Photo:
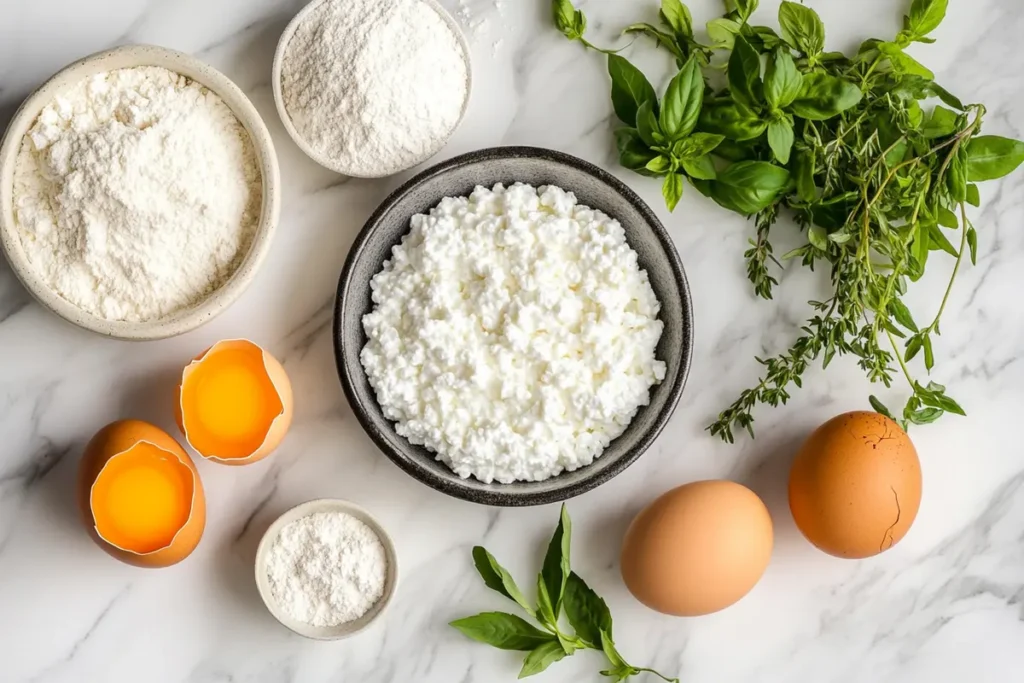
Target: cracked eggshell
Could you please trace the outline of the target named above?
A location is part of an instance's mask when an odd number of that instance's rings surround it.
[[[792,466],[789,482],[789,503],[796,525],[810,542],[825,552],[838,557],[854,559],[870,557],[889,549],[904,537],[913,523],[920,506],[922,490],[922,473],[917,453],[910,439],[897,423],[875,412],[858,411],[842,414],[826,422],[811,434],[798,453]]]

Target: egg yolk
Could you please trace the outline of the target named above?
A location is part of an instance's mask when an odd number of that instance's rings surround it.
[[[247,345],[216,349],[205,356],[194,368],[182,387],[182,411],[184,427],[191,445],[203,455],[228,459],[245,458],[251,455],[262,445],[273,422],[283,411],[282,401],[266,370],[261,349]]]
[[[193,472],[187,465],[156,446],[146,442],[139,442],[127,451],[112,458],[98,475],[91,492],[91,506],[97,532],[107,541],[121,548],[139,553],[149,553],[169,546],[177,533],[188,521],[191,511],[194,488]]]

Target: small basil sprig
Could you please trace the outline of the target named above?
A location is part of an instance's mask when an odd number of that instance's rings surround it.
[[[611,666],[600,674],[619,682],[646,672],[654,674],[671,683],[678,683],[678,679],[667,677],[651,669],[629,665],[617,650],[613,640],[613,620],[607,605],[570,566],[571,522],[567,509],[563,504],[559,521],[548,547],[537,581],[538,599],[536,609],[525,599],[509,573],[483,547],[473,548],[474,565],[488,587],[515,602],[541,625],[541,629],[517,615],[500,612],[487,612],[454,621],[449,624],[470,638],[500,649],[527,652],[518,678],[524,678],[542,672],[552,664],[582,649],[593,649],[604,653]],[[560,624],[563,612],[573,631],[569,632]]]
[[[608,68],[611,81],[611,97],[616,116],[630,127],[616,132],[621,165],[647,176],[664,178],[662,190],[669,211],[673,211],[682,197],[685,179],[709,180],[715,178],[716,170],[710,155],[725,138],[721,135],[695,131],[703,105],[705,85],[696,56],[691,56],[669,83],[663,98],[659,100],[653,87],[642,73],[626,59],[618,55],[608,55]]]

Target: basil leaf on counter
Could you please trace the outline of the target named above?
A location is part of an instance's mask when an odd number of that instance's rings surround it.
[[[716,102],[706,106],[700,113],[700,125],[702,130],[723,135],[731,140],[740,142],[757,138],[763,134],[767,127],[767,122],[762,120],[750,109],[734,102]]]
[[[682,196],[684,189],[684,180],[681,174],[674,172],[670,172],[665,177],[663,182],[662,191],[668,209],[671,213],[675,209]]]
[[[665,142],[665,138],[661,131],[657,118],[654,113],[654,103],[651,101],[647,101],[641,104],[637,112],[637,130],[644,143],[651,147],[653,147]]]
[[[783,38],[793,47],[799,50],[812,60],[821,53],[824,47],[825,35],[825,30],[820,18],[815,11],[803,5],[786,0],[781,3],[778,16]]]
[[[973,182],[978,182],[1002,178],[1017,169],[1024,160],[1024,142],[997,136],[978,136],[971,139],[967,146],[967,178]]]
[[[913,33],[915,37],[920,38],[926,36],[937,28],[945,17],[949,0],[913,0],[907,22],[907,29]]]
[[[527,613],[532,615],[534,611],[532,607],[522,594],[512,577],[484,547],[477,546],[473,548],[472,554],[476,568],[487,586],[493,590],[518,603]]]
[[[797,116],[808,120],[821,121],[829,119],[858,104],[862,97],[862,92],[856,85],[846,80],[820,72],[815,72],[803,75],[800,93],[790,106],[790,111]]]
[[[717,179],[711,183],[712,198],[721,205],[744,215],[753,215],[773,202],[788,185],[790,180],[789,172],[785,169],[766,162],[754,161],[745,161],[733,164],[717,174]]]
[[[544,644],[552,643],[561,650],[556,637],[533,626],[518,616],[500,612],[488,612],[453,621],[449,624],[471,639],[500,649],[518,651],[530,651]]]
[[[673,152],[680,158],[694,158],[703,156],[715,150],[724,140],[724,136],[716,134],[700,132],[695,132],[688,137],[678,142],[674,145]]]
[[[768,61],[765,78],[764,87],[765,98],[772,109],[779,110],[787,108],[799,95],[801,91],[802,77],[792,57],[787,49],[777,48]]]
[[[541,575],[554,609],[554,614],[557,619],[560,612],[565,586],[570,573],[571,521],[564,503],[561,508],[559,522],[549,543],[542,567]]]
[[[564,604],[566,614],[577,635],[585,641],[590,647],[600,647],[602,630],[611,636],[612,630],[612,619],[606,603],[576,573],[572,572],[566,585]]]
[[[727,65],[728,79],[732,97],[735,101],[748,107],[754,107],[758,105],[762,97],[762,87],[760,74],[761,68],[760,56],[743,36],[736,36],[734,47]]]
[[[662,0],[660,12],[660,20],[667,26],[678,36],[693,38],[692,18],[688,8],[679,0]]]
[[[716,168],[709,153],[699,157],[682,159],[681,165],[686,174],[692,178],[703,180],[713,180],[717,177]]]
[[[564,658],[567,654],[557,640],[537,646],[528,654],[517,678],[521,679],[538,674],[545,670],[552,664]]]
[[[689,134],[696,126],[703,103],[704,81],[698,63],[692,55],[679,72],[670,82],[662,102],[659,122],[661,130],[671,142]]]
[[[958,115],[951,110],[941,106],[936,106],[931,115],[924,124],[921,131],[925,138],[932,139],[946,137],[953,134],[957,128]]]
[[[657,96],[653,87],[644,74],[626,59],[616,54],[608,54],[608,69],[611,80],[611,97],[615,113],[621,121],[631,127],[636,127],[638,108],[645,102],[651,101],[656,107]]]
[[[794,140],[794,132],[792,124],[787,120],[781,118],[773,120],[768,124],[767,137],[770,146],[777,161],[782,164],[788,164]]]
[[[619,162],[623,167],[645,175],[649,173],[645,169],[647,164],[653,159],[657,157],[658,153],[650,149],[648,145],[643,141],[638,131],[632,128],[625,128],[615,131],[616,142],[619,153]]]

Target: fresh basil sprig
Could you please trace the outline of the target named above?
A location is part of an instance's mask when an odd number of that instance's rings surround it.
[[[678,679],[667,677],[651,669],[629,665],[617,650],[613,640],[613,620],[607,605],[570,566],[571,522],[567,510],[563,504],[559,521],[548,547],[537,581],[537,607],[533,607],[523,596],[509,573],[483,547],[473,548],[473,557],[476,568],[488,587],[515,602],[541,625],[541,629],[517,615],[500,612],[487,612],[454,621],[450,624],[468,637],[500,649],[528,652],[518,678],[523,678],[542,672],[552,664],[582,649],[591,649],[603,652],[610,666],[599,673],[617,682],[648,672],[672,683],[678,683]],[[573,631],[562,630],[561,617],[563,612]]]
[[[934,81],[934,73],[905,50],[913,43],[930,43],[947,10],[949,0],[912,0],[901,30],[890,40],[867,39],[852,56],[826,51],[826,26],[814,10],[798,2],[782,1],[778,14],[779,31],[753,23],[758,0],[725,0],[725,14],[706,22],[710,45],[694,38],[693,17],[682,0],[662,0],[659,23],[633,23],[625,32],[648,36],[674,56],[680,69],[660,102],[645,76],[621,56],[609,57],[613,104],[625,127],[615,132],[621,165],[642,175],[660,177],[667,206],[674,210],[687,182],[725,208],[754,218],[756,232],[743,256],[756,295],[770,300],[779,281],[774,272],[788,259],[812,268],[823,261],[829,269],[833,293],[822,301],[809,302],[813,312],[786,353],[759,360],[764,368],[760,382],[746,390],[708,429],[731,442],[736,428],[752,432],[754,406],[784,404],[814,360],[827,367],[836,356],[851,355],[871,380],[889,387],[898,373],[906,378],[910,393],[901,413],[891,411],[873,395],[869,405],[907,426],[932,422],[947,413],[965,413],[938,382],[916,380],[911,361],[919,361],[929,376],[935,367],[935,339],[955,280],[966,258],[976,262],[979,238],[967,208],[980,205],[979,182],[1002,178],[1024,162],[1024,142],[980,134],[985,107],[965,103]],[[952,273],[932,319],[919,324],[903,301],[910,284],[920,280],[934,251],[953,259]],[[791,216],[807,241],[777,259],[769,236],[780,216]],[[579,39],[586,22],[568,0],[554,0],[557,24],[570,38]],[[717,89],[703,75],[724,68],[728,87]]]

